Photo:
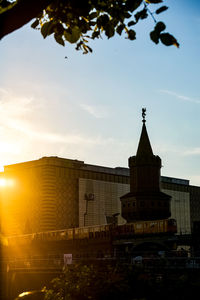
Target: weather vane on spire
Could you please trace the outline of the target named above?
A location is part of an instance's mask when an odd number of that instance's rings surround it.
[[[146,108],[142,108],[142,118],[143,118],[142,122],[145,123],[146,121],[145,116],[146,118]]]

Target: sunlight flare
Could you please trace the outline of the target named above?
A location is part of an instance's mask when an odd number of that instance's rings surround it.
[[[11,187],[15,185],[15,183],[13,179],[0,178],[0,187]]]

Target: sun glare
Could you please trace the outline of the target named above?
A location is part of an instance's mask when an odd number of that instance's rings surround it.
[[[10,187],[14,185],[14,180],[10,179],[0,178],[0,187]]]
[[[0,179],[0,187],[2,187],[6,186],[6,179]]]

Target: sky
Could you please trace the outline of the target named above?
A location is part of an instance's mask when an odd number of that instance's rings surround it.
[[[38,31],[30,28],[31,22],[22,28],[3,38],[0,43],[0,166],[38,159],[44,156],[55,156],[84,161],[85,163],[110,167],[128,167],[128,158],[136,153],[142,125],[141,109],[145,106],[147,110],[146,124],[154,154],[161,157],[163,166],[161,171],[161,175],[191,180],[190,184],[200,186],[200,54],[200,2],[196,0],[169,0],[162,3],[170,7],[167,11],[157,16],[157,20],[164,21],[167,27],[167,31],[173,34],[180,44],[180,48],[156,45],[149,39],[149,32],[154,28],[153,19],[144,20],[136,27],[137,39],[133,41],[117,36],[108,40],[106,36],[89,44],[94,49],[92,54],[84,55],[80,52],[75,50],[75,46],[70,44],[63,47],[58,44],[50,37],[44,39]]]

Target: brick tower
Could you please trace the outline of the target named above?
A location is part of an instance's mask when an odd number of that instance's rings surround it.
[[[129,158],[130,178],[130,192],[126,194],[120,198],[122,207],[122,217],[127,220],[128,223],[138,220],[151,220],[162,219],[170,217],[170,202],[171,196],[170,196],[160,191],[160,177],[161,161],[160,157],[153,154],[152,148],[149,139],[145,123],[146,109],[143,108],[142,111],[143,123],[142,130],[140,138],[136,155]]]

